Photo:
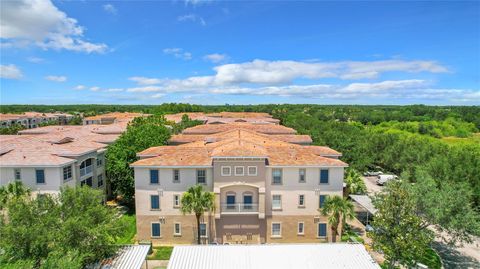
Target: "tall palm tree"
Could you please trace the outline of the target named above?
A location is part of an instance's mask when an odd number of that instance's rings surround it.
[[[324,216],[328,216],[328,221],[331,227],[332,233],[332,242],[336,242],[336,236],[339,234],[338,231],[342,232],[342,227],[339,228],[340,224],[345,225],[347,219],[350,220],[354,218],[354,207],[352,203],[344,198],[340,196],[334,195],[336,196],[328,196],[325,201],[323,207],[319,210]]]
[[[26,195],[30,195],[30,189],[26,188],[21,181],[14,181],[5,186],[0,187],[0,209],[2,209],[10,199],[15,198],[17,198]]]
[[[196,185],[189,188],[182,196],[181,201],[181,205],[180,209],[183,214],[189,214],[194,213],[196,218],[197,226],[197,243],[199,244],[201,243],[200,236],[200,218],[206,211],[210,211],[214,209],[214,194],[210,192],[204,191],[202,185]]]

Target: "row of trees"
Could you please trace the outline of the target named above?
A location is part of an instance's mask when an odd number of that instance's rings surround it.
[[[284,124],[295,129],[301,133],[310,135],[316,145],[327,145],[343,153],[343,159],[356,169],[362,171],[378,166],[387,171],[402,175],[410,181],[415,182],[416,170],[421,169],[435,179],[438,186],[445,182],[468,186],[474,193],[471,199],[474,208],[480,207],[480,145],[474,143],[449,145],[438,139],[431,137],[395,129],[373,128],[357,123],[330,121],[323,121],[306,113],[298,112],[289,115],[282,119]]]
[[[218,112],[222,111],[243,112],[264,112],[269,113],[278,118],[283,118],[293,112],[304,112],[324,121],[340,121],[345,122],[352,121],[356,121],[365,125],[370,124],[376,125],[383,122],[394,121],[404,122],[409,121],[442,121],[452,118],[466,122],[470,122],[480,129],[480,106],[431,106],[419,105],[397,106],[384,106],[377,105],[373,106],[351,105],[295,105],[291,104],[243,105],[204,106],[187,104],[166,103],[159,105],[0,105],[0,113],[19,113],[28,111],[49,112],[61,111],[73,113],[77,112],[82,113],[86,116],[101,114],[109,112],[142,112],[152,114],[170,113],[191,112]]]
[[[112,255],[118,247],[115,243],[116,238],[122,234],[126,224],[118,216],[119,214],[115,208],[106,207],[103,203],[104,195],[101,191],[90,189],[89,187],[63,188],[57,196],[45,194],[34,197],[19,181],[0,188],[0,268],[65,268],[78,269]]]

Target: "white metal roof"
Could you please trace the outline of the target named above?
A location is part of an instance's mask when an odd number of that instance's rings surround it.
[[[349,197],[359,204],[368,211],[370,212],[368,213],[374,214],[378,211],[377,210],[374,206],[370,197],[366,195],[349,195]]]
[[[372,258],[368,253],[363,245],[359,244],[335,243],[321,243],[317,244],[278,244],[256,245],[217,245],[195,246],[176,246],[173,251],[167,269],[278,269],[289,269],[293,268],[310,269],[319,269],[323,268],[334,269],[360,268],[365,269],[380,269],[380,267]]]
[[[87,268],[96,269],[138,269],[142,268],[142,266],[150,249],[150,245],[128,245],[119,249],[113,258],[104,260],[98,264],[87,266]]]

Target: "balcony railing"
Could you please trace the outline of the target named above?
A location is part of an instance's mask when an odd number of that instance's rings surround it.
[[[93,169],[93,165],[89,165],[91,166],[87,166],[83,168],[80,168],[80,176],[82,176],[92,173]]]
[[[221,213],[258,213],[258,204],[249,203],[247,204],[240,203],[237,203],[233,204],[221,204]]]

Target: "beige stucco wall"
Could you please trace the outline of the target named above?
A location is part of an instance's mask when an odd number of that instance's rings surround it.
[[[179,168],[175,168],[179,170],[180,174],[180,183],[173,183],[173,172],[174,168],[150,168],[136,167],[134,168],[135,178],[135,186],[136,190],[155,190],[159,188],[163,189],[165,191],[182,192],[186,191],[190,187],[196,185],[196,172],[197,168]],[[199,169],[206,169],[206,178],[207,184],[203,186],[206,190],[213,191],[213,184],[212,168],[198,168]],[[150,169],[157,169],[159,172],[159,184],[150,184]]]
[[[241,160],[234,161],[232,160],[215,160],[213,164],[214,180],[215,178],[214,184],[215,188],[220,188],[224,185],[228,185],[234,182],[241,182],[256,185],[260,187],[265,187],[265,182],[266,168],[264,159],[260,160],[247,160],[249,161]],[[231,167],[231,176],[222,176],[221,169],[224,165],[225,166]],[[255,176],[248,175],[248,166],[253,166],[257,167],[257,175]],[[235,167],[240,167],[244,167],[244,176],[235,176]]]
[[[159,215],[143,216],[139,217],[137,214],[137,240],[149,240],[155,245],[187,244],[195,244],[196,242],[197,229],[195,216],[191,215]],[[212,216],[204,216],[201,221],[207,223],[207,237],[202,239],[203,242],[210,242],[214,241],[215,235],[215,223]],[[160,222],[161,237],[151,237],[151,224],[154,222]],[[181,235],[174,235],[174,223],[181,223]]]
[[[271,216],[266,219],[267,224],[267,228],[266,243],[281,243],[296,242],[300,243],[327,242],[331,241],[331,229],[328,224],[327,217],[322,216],[302,215],[297,216]],[[327,223],[327,238],[321,238],[317,237],[317,222],[314,218],[318,218],[319,222],[323,223]],[[272,233],[271,228],[272,223],[281,223],[281,237],[272,237]],[[304,222],[304,234],[299,236],[298,232],[298,222]]]
[[[267,216],[274,215],[311,215],[318,214],[319,195],[342,195],[343,187],[343,168],[329,168],[329,184],[319,184],[320,168],[306,168],[306,183],[299,183],[299,167],[286,167],[282,168],[283,177],[281,185],[272,185],[272,168],[268,167],[267,172],[265,195],[266,199],[265,212]],[[282,199],[282,210],[272,210],[272,195],[281,195]],[[299,208],[298,201],[301,194],[305,195],[305,206]]]
[[[307,167],[306,183],[299,183],[298,179],[299,167],[283,167],[283,185],[271,185],[272,167],[265,167],[262,162],[256,162],[257,168],[257,176],[234,176],[234,166],[244,165],[247,173],[247,167],[252,165],[252,162],[238,161],[222,161],[214,164],[213,168],[207,168],[207,180],[206,189],[215,192],[217,209],[210,218],[216,213],[217,218],[209,221],[209,240],[222,242],[226,233],[235,233],[241,235],[247,233],[243,225],[258,225],[256,229],[251,229],[248,233],[256,231],[260,241],[269,243],[284,242],[318,242],[327,241],[327,238],[317,238],[317,224],[313,221],[327,222],[325,218],[318,213],[319,195],[342,195],[344,168],[330,168],[329,175],[329,184],[319,184],[320,172],[320,167]],[[190,243],[194,242],[194,231],[195,223],[191,216],[183,216],[178,208],[174,207],[173,200],[174,195],[181,195],[191,186],[196,185],[196,168],[180,168],[180,183],[173,183],[173,168],[163,168],[159,169],[160,184],[150,184],[150,168],[135,167],[135,178],[138,239],[152,240],[156,244],[165,244]],[[261,203],[261,214],[249,215],[221,215],[218,206],[226,201],[226,192],[236,192],[236,203],[242,203],[245,190],[253,193],[253,203]],[[162,238],[151,238],[151,221],[159,221],[159,217],[166,220],[162,227]],[[282,194],[282,210],[276,211],[271,211],[271,198],[273,194]],[[271,222],[282,222],[282,238],[271,238]],[[150,210],[150,195],[160,195],[160,210]],[[173,225],[175,221],[182,221],[182,234],[181,238],[173,236]],[[221,167],[227,165],[232,167],[232,176],[221,176]],[[297,235],[297,227],[299,220],[304,222],[305,231],[304,235]],[[298,207],[298,196],[301,194],[305,195],[305,207]],[[224,225],[232,225],[234,224],[241,225],[236,229],[225,229]],[[330,240],[330,227],[326,229]],[[169,231],[164,234],[163,229]]]

